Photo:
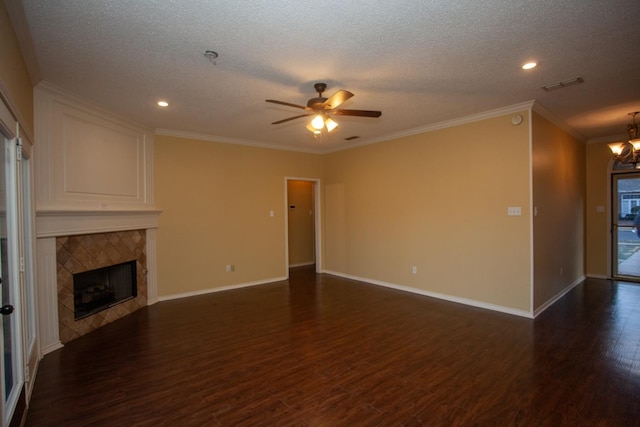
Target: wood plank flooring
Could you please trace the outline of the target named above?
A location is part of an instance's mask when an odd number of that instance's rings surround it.
[[[640,426],[640,286],[588,279],[534,320],[488,311],[325,275],[315,275],[311,269],[293,270],[289,281],[161,303],[148,307],[76,340],[41,360],[27,418],[26,426],[471,426]]]

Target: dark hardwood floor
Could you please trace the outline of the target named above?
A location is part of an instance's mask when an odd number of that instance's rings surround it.
[[[144,309],[77,340],[46,356],[41,362],[27,418],[27,426],[536,426],[640,426],[640,286],[589,279],[533,320],[460,305],[299,269],[292,272],[290,281],[160,303]]]

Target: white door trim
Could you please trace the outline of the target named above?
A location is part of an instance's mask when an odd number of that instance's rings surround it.
[[[314,213],[315,263],[316,273],[322,273],[322,265],[321,216],[321,192],[320,179],[315,178],[295,177],[285,177],[284,182],[284,217],[285,239],[285,277],[289,278],[289,255],[288,232],[288,181],[305,181],[313,183],[314,203]]]

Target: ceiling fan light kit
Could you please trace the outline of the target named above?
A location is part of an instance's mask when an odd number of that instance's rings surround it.
[[[328,132],[330,132],[338,126],[338,125],[339,124],[329,117],[325,120],[324,124],[327,129]]]
[[[308,130],[316,135],[317,135],[321,134],[321,130],[319,129],[314,128],[311,124],[310,122],[306,127]]]
[[[330,117],[331,114],[364,117],[381,117],[381,111],[365,110],[355,110],[337,109],[342,103],[354,96],[354,94],[345,90],[340,90],[327,99],[321,95],[326,89],[326,83],[318,83],[314,84],[314,89],[318,92],[318,96],[308,100],[306,106],[280,101],[268,99],[267,102],[306,110],[308,113],[295,116],[274,122],[271,124],[280,124],[285,122],[303,117],[314,116],[310,123],[305,127],[316,135],[321,133],[322,129],[326,129],[328,133],[332,131],[338,126],[338,123]]]
[[[312,119],[311,124],[313,128],[319,130],[323,128],[324,126],[324,120],[322,116],[323,115],[318,114]]]

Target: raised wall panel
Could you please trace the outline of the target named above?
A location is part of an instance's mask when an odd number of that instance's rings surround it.
[[[37,261],[37,270],[38,284],[37,288],[38,308],[38,317],[39,323],[38,334],[41,354],[44,355],[62,347],[59,336],[58,317],[58,311],[56,257],[56,238],[45,238],[43,239],[37,239],[36,248],[38,254]]]
[[[156,248],[157,236],[157,228],[150,228],[146,230],[147,256],[147,303],[150,305],[155,304],[158,300],[158,292],[157,287],[158,283],[157,276],[157,252]]]
[[[126,121],[48,85],[42,84],[35,88],[36,137],[38,142],[35,148],[38,153],[36,166],[37,210],[109,210],[148,209],[153,207],[152,179],[152,132]]]
[[[140,161],[144,158],[144,136],[124,129],[120,130],[110,128],[74,115],[74,111],[61,113],[62,125],[63,166],[61,170],[63,177],[63,192],[67,195],[97,195],[118,196],[137,199],[140,195],[139,177],[144,168]]]

